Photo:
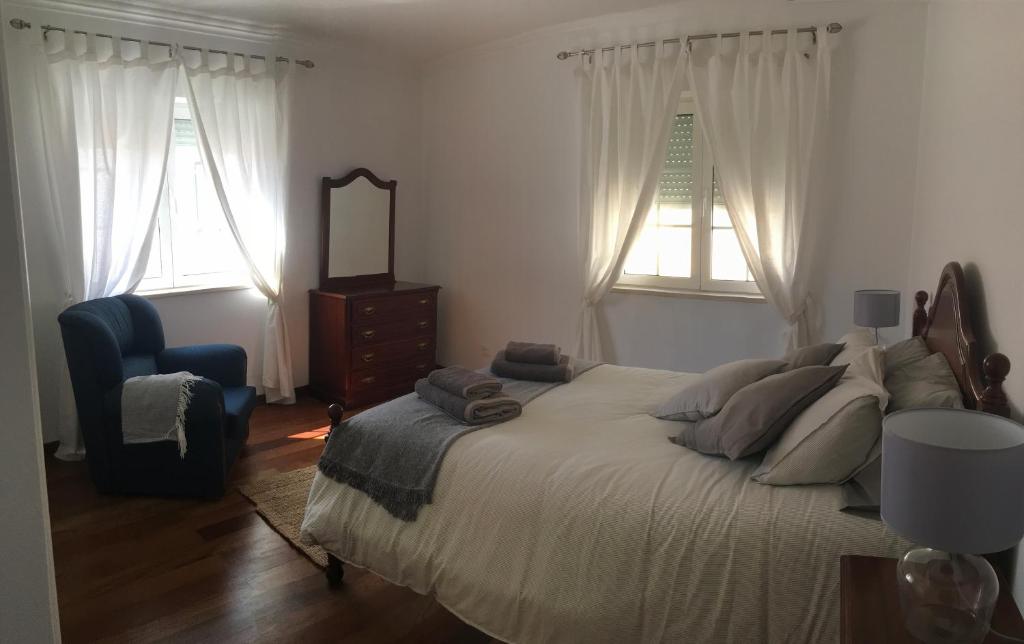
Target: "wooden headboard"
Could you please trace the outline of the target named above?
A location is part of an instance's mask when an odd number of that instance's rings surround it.
[[[962,268],[958,262],[950,262],[943,269],[930,309],[926,312],[925,307],[929,297],[926,291],[918,291],[915,296],[916,306],[913,317],[913,335],[922,337],[931,351],[944,354],[960,385],[966,407],[1006,417],[1011,415],[1003,383],[1010,369],[1010,360],[1002,353],[993,353],[982,359],[972,324],[973,318]]]

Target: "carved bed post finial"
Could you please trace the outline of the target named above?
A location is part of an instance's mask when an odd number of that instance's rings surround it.
[[[330,427],[325,437],[325,440],[329,440],[331,434],[334,429],[340,425],[344,410],[341,404],[333,403],[328,408],[328,415],[331,421]]]
[[[928,304],[928,291],[919,291],[913,294],[913,301],[917,305],[913,307],[913,336],[915,337],[925,333],[925,328],[928,327],[928,312],[925,308],[925,304]]]
[[[1010,370],[1011,365],[1008,357],[1000,353],[992,353],[984,361],[982,367],[986,382],[986,386],[979,401],[979,410],[1006,417],[1011,416],[1007,397],[1003,389],[1003,383]]]
[[[924,331],[928,324],[928,315],[925,308],[929,296],[926,291],[920,290],[915,293],[915,300],[916,306],[913,315],[912,335],[916,337],[921,335]]]

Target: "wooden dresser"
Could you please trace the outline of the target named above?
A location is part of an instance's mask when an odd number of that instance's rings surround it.
[[[343,289],[333,292],[310,290],[310,387],[314,394],[327,402],[339,402],[349,409],[377,403],[411,392],[415,382],[435,368],[437,294],[440,286],[400,282],[385,285]]]

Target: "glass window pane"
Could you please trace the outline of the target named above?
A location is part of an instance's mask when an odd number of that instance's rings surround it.
[[[624,266],[624,272],[628,274],[641,275],[656,275],[658,266],[657,227],[645,226],[638,234],[633,243]]]
[[[684,204],[680,203],[667,203],[658,205],[658,220],[660,225],[677,225],[690,226],[692,223],[692,206],[688,203]]]
[[[733,228],[731,220],[728,212],[724,205],[714,204],[712,211],[712,224],[713,228]]]
[[[691,277],[692,231],[691,227],[663,227],[658,229],[657,237],[658,245],[658,274],[662,276],[687,278]]]
[[[711,278],[715,280],[748,281],[748,268],[735,231],[730,229],[713,229],[712,234],[711,263]]]

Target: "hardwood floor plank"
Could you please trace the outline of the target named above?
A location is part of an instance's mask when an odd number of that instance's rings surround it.
[[[367,571],[349,566],[342,589],[329,591],[323,573],[265,523],[236,488],[242,484],[316,463],[323,448],[323,439],[291,437],[326,425],[326,404],[304,396],[294,406],[259,406],[252,417],[250,438],[232,472],[231,490],[219,501],[103,496],[94,492],[85,462],[65,463],[47,454],[47,477],[62,633],[65,642],[317,642],[381,642],[475,644],[492,640],[461,622],[433,599],[389,583]]]

